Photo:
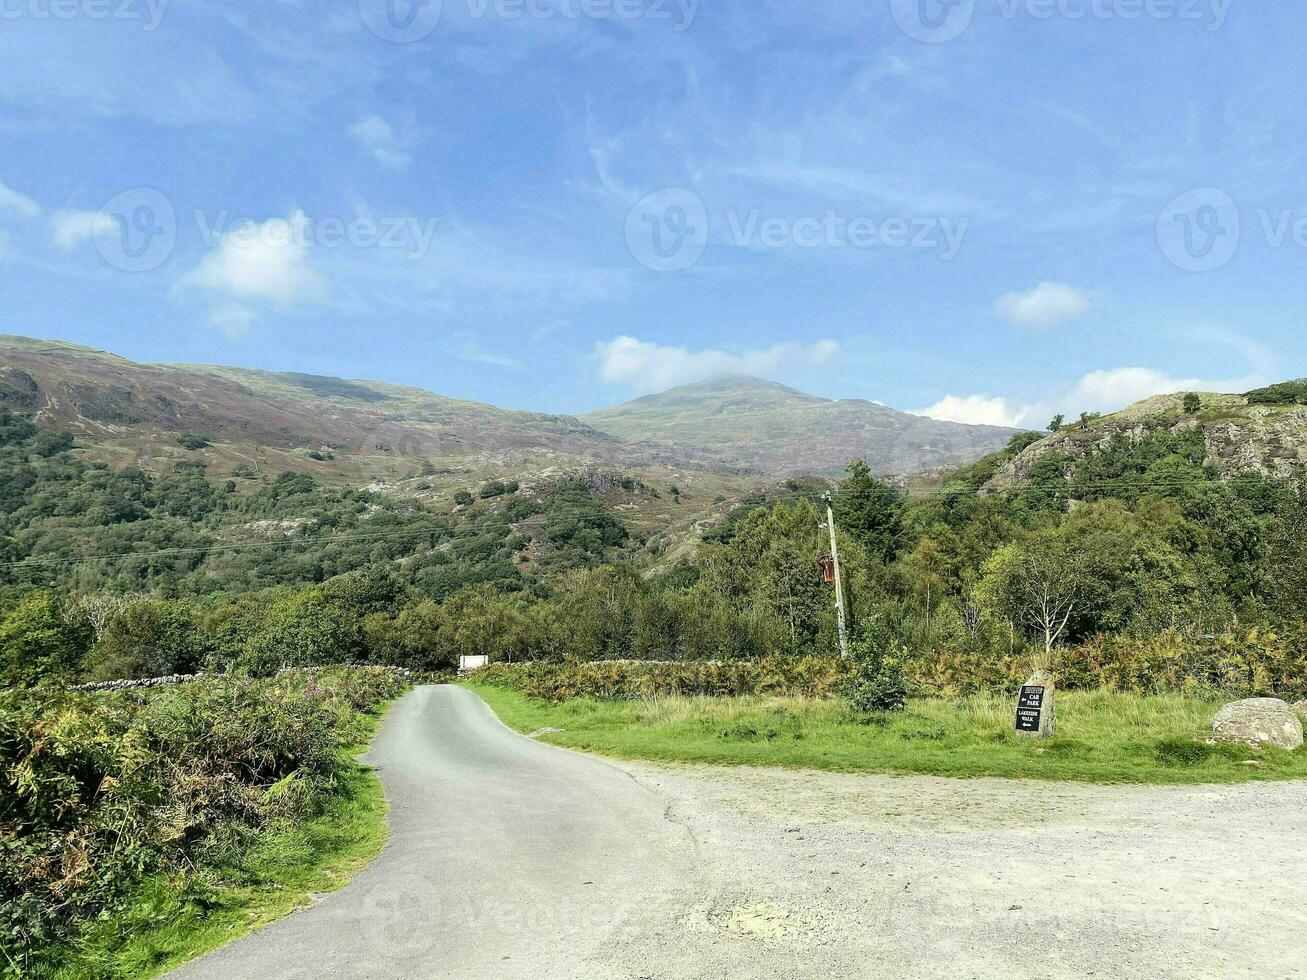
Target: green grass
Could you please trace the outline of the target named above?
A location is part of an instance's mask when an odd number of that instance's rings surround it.
[[[905,712],[860,721],[841,700],[814,701],[790,698],[669,698],[609,703],[584,698],[552,706],[507,688],[472,683],[465,685],[485,699],[508,726],[524,734],[555,727],[564,733],[541,736],[551,744],[625,759],[959,777],[1001,777],[1108,783],[1188,784],[1307,778],[1307,748],[1292,754],[1278,749],[1253,750],[1229,745],[1209,746],[1193,737],[1208,730],[1219,703],[1176,696],[1141,696],[1100,692],[1062,692],[1057,695],[1057,736],[1045,742],[1020,740],[1013,731],[1014,699],[985,695],[956,700],[914,700]]]
[[[311,896],[339,890],[380,852],[388,837],[387,807],[381,785],[374,771],[353,759],[366,747],[362,744],[343,751],[347,764],[340,791],[316,819],[269,833],[235,865],[210,869],[203,885],[162,876],[146,880],[124,903],[126,911],[95,923],[71,946],[52,951],[47,960],[60,962],[59,968],[40,974],[66,980],[93,978],[146,978],[160,975],[311,903]],[[364,744],[371,739],[384,716],[385,710],[364,717]]]

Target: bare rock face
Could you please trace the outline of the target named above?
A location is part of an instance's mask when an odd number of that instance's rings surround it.
[[[1213,723],[1213,729],[1220,740],[1258,747],[1269,744],[1292,751],[1302,746],[1304,739],[1304,727],[1298,713],[1283,700],[1271,698],[1255,698],[1228,704],[1219,711]]]

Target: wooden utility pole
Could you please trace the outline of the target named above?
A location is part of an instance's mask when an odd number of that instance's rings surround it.
[[[833,510],[831,493],[824,495],[827,511],[827,526],[829,530],[832,561],[834,566],[835,592],[837,609],[838,629],[841,656],[847,658],[849,654],[846,624],[846,617],[842,583],[842,573],[839,559],[835,519]]]

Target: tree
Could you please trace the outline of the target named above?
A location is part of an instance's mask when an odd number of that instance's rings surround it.
[[[186,601],[151,598],[140,598],[128,602],[110,618],[98,641],[88,656],[88,678],[98,681],[160,676],[173,673],[192,673],[199,669],[203,658],[203,643],[195,622],[194,612]]]
[[[56,594],[46,589],[26,593],[0,621],[0,681],[8,685],[23,686],[55,680],[68,680],[76,677],[92,636],[89,623],[66,606]]]
[[[1201,410],[1202,404],[1200,396],[1196,393],[1191,393],[1184,395],[1183,408],[1185,413],[1191,415],[1197,414]]]
[[[1012,622],[1032,632],[1043,640],[1046,653],[1052,651],[1087,598],[1087,590],[1083,567],[1074,554],[1067,554],[1064,549],[1039,547],[1027,548],[1013,544],[1000,549],[988,562],[981,590],[995,609]]]
[[[903,528],[904,505],[898,489],[873,478],[867,463],[862,460],[855,460],[848,466],[849,478],[842,482],[834,498],[833,507],[840,529],[862,545],[873,559],[887,564],[898,550]]]
[[[1058,432],[1064,427],[1066,418],[1064,414],[1060,413],[1053,417],[1048,426],[1048,430],[1054,433]]]

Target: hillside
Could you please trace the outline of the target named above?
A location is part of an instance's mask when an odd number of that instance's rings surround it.
[[[1184,394],[1154,396],[1109,416],[1088,419],[1065,428],[999,461],[984,486],[998,491],[1059,474],[1083,480],[1101,472],[1113,479],[1133,473],[1160,481],[1170,472],[1185,472],[1181,464],[1219,478],[1248,473],[1283,479],[1301,479],[1307,472],[1307,405],[1298,403],[1307,384],[1294,382],[1242,395],[1200,394],[1198,412],[1186,411]]]
[[[904,473],[968,462],[1003,447],[1016,431],[998,427],[961,425],[906,414],[868,401],[852,400],[835,401],[808,395],[776,383],[747,377],[725,377],[682,387],[581,416],[583,423],[621,439],[658,441],[707,452],[724,464],[751,468],[774,475],[840,475],[852,458],[866,458],[876,473]]]
[[[350,483],[395,479],[424,467],[455,474],[491,476],[556,466],[701,467],[704,456],[660,446],[629,445],[572,417],[509,410],[445,397],[414,388],[309,375],[206,366],[138,364],[114,355],[70,344],[0,335],[0,406],[33,416],[39,424],[71,430],[90,453],[114,465],[138,465],[151,470],[165,470],[180,459],[204,462],[212,475],[227,475],[242,469],[296,471]]]

